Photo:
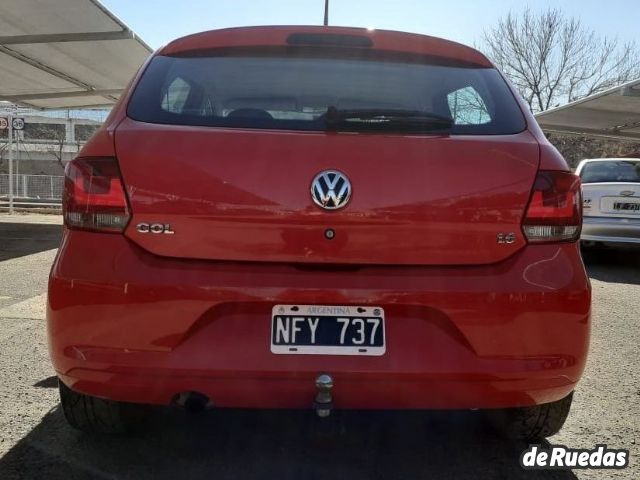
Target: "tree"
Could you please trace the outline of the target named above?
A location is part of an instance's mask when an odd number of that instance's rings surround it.
[[[43,150],[55,158],[60,167],[64,168],[64,149],[66,145],[66,132],[64,124],[46,123],[30,122],[25,125],[24,133],[27,144],[31,140],[44,144]]]
[[[485,30],[480,47],[511,80],[535,113],[611,88],[640,76],[640,58],[638,46],[632,42],[621,44],[618,39],[599,36],[596,32],[583,26],[579,19],[566,17],[560,10],[552,9],[537,14],[526,8],[521,14],[510,13],[499,21],[495,27]]]

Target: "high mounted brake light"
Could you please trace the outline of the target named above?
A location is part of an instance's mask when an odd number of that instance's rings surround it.
[[[63,211],[65,225],[70,228],[106,232],[121,232],[125,229],[130,217],[128,205],[116,158],[112,157],[83,157],[75,159],[68,164],[65,170],[65,186],[63,200]]]
[[[523,223],[523,231],[528,241],[532,243],[569,242],[579,240],[582,222],[580,178],[572,173],[560,171],[540,171],[536,178],[528,208]]]
[[[292,33],[287,38],[287,44],[292,45],[308,45],[319,46],[350,47],[369,48],[373,47],[373,43],[372,39],[363,35],[344,34],[306,33]]]

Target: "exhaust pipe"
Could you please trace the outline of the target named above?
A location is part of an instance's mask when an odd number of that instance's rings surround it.
[[[205,395],[198,392],[189,391],[177,394],[174,399],[173,403],[191,413],[198,413],[213,406],[209,398]]]
[[[331,376],[327,374],[321,374],[316,379],[315,383],[317,390],[313,407],[315,410],[318,417],[325,418],[329,416],[333,408],[333,401],[331,391],[333,387],[333,380]]]

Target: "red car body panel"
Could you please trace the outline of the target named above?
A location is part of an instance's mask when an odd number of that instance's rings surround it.
[[[67,229],[50,276],[47,316],[51,357],[58,376],[73,389],[91,395],[123,401],[169,404],[179,392],[194,391],[206,394],[217,407],[309,408],[316,390],[314,380],[321,371],[333,375],[335,408],[489,408],[531,405],[558,400],[573,390],[584,369],[589,339],[590,287],[576,242],[528,245],[520,228],[538,169],[568,171],[566,163],[546,139],[525,107],[526,130],[518,134],[496,136],[400,135],[236,129],[147,124],[126,117],[131,91],[126,92],[101,129],[82,150],[81,156],[117,157],[133,217],[123,235]],[[383,356],[273,355],[269,348],[271,309],[275,304],[373,305],[385,308],[387,351]],[[367,35],[378,50],[412,52],[490,67],[484,55],[466,47],[431,37],[356,29],[304,27],[268,27],[208,32],[173,41],[159,53],[176,55],[194,50],[247,46],[283,46],[292,31]],[[316,172],[333,167],[344,171],[355,184],[349,208],[325,213],[310,201],[309,185]],[[170,223],[175,235],[142,235],[134,229],[138,222]],[[515,242],[506,244],[495,243],[498,232],[517,232]],[[336,238],[330,241],[323,237],[326,228],[335,228]]]
[[[152,125],[125,119],[116,132],[116,151],[134,215],[125,235],[152,253],[164,256],[220,260],[379,264],[488,264],[507,258],[526,244],[521,234],[513,244],[497,245],[496,232],[519,231],[539,162],[539,146],[530,133],[491,138],[491,143],[479,136],[409,136],[281,132]],[[354,185],[350,208],[326,213],[310,201],[310,183],[317,172],[334,167],[346,174]],[[169,223],[179,235],[144,235],[135,230],[139,221]],[[333,228],[337,235],[329,243],[324,236],[326,228]],[[159,164],[164,166],[162,176],[147,174]],[[483,176],[469,165],[482,164]],[[188,178],[186,182],[176,182],[176,178]],[[372,172],[372,158],[377,165]]]
[[[289,45],[290,34],[334,34],[347,36],[352,35],[357,37],[370,39],[371,45],[376,51],[389,52],[401,52],[440,58],[449,61],[453,60],[485,67],[492,66],[485,56],[478,51],[458,43],[430,36],[383,30],[369,30],[358,28],[332,28],[313,26],[271,26],[267,27],[254,27],[222,29],[194,34],[172,41],[157,52],[162,55],[179,55],[194,51],[224,49],[238,47],[283,47]]]
[[[48,317],[52,356],[56,370],[80,392],[122,400],[167,403],[178,391],[202,391],[218,406],[308,407],[313,397],[315,376],[324,370],[334,375],[336,407],[389,408],[480,408],[524,405],[556,400],[572,390],[584,367],[589,335],[589,291],[575,244],[530,246],[504,262],[489,266],[453,267],[366,267],[342,270],[332,267],[203,261],[160,258],[141,249],[123,236],[67,231],[51,276]],[[270,310],[274,304],[314,303],[384,305],[387,318],[387,353],[380,357],[282,356],[269,351]]]

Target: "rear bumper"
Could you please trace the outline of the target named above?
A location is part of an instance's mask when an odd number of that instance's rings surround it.
[[[313,268],[271,264],[229,263],[158,258],[118,235],[67,232],[50,276],[48,315],[50,351],[54,367],[65,383],[83,393],[124,401],[166,404],[180,391],[197,391],[209,396],[214,404],[221,407],[308,408],[313,400],[315,376],[324,371],[333,375],[335,408],[485,408],[529,405],[557,400],[571,392],[585,366],[589,338],[590,288],[576,244],[528,246],[511,258],[496,265],[472,267],[369,267],[358,269]],[[381,357],[274,355],[269,349],[271,307],[276,304],[367,304],[385,307],[387,352]]]
[[[610,243],[629,244],[640,244],[640,219],[611,217],[593,217],[585,216],[583,219],[583,224],[581,236],[581,240]]]

